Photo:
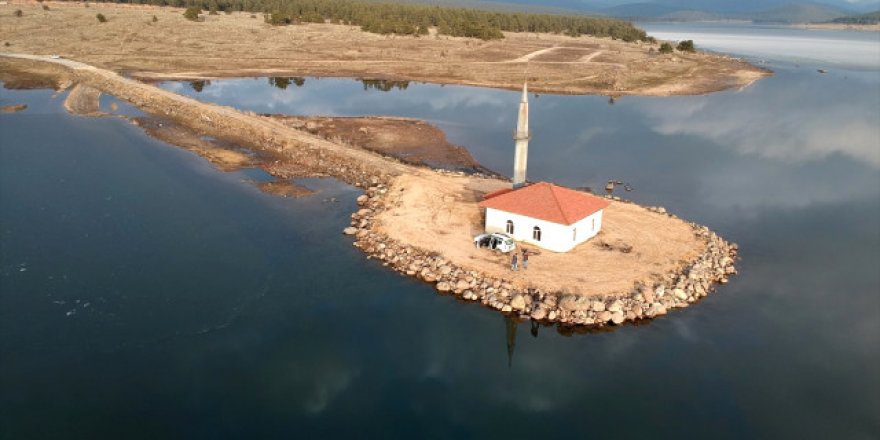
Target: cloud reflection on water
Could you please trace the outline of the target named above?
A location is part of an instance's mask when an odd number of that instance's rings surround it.
[[[664,135],[697,135],[721,146],[731,148],[739,153],[792,162],[820,160],[835,154],[841,154],[867,164],[876,169],[880,167],[880,124],[876,116],[880,113],[880,96],[876,82],[854,87],[846,84],[847,80],[818,83],[815,79],[785,74],[785,78],[772,78],[765,80],[774,84],[762,84],[742,93],[729,93],[722,96],[691,98],[671,98],[661,101],[648,101],[640,106],[655,131]],[[860,89],[866,93],[852,93]]]

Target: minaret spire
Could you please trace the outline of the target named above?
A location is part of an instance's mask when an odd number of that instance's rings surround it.
[[[519,105],[519,109],[517,127],[514,137],[515,141],[515,157],[513,179],[513,187],[517,188],[525,185],[526,181],[526,174],[528,150],[528,143],[530,136],[528,122],[528,97],[527,82],[524,82],[521,100]]]

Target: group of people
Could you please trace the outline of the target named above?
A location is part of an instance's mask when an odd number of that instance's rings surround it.
[[[522,249],[522,255],[521,260],[523,269],[528,269],[529,255],[527,249]],[[511,268],[513,271],[517,271],[519,266],[520,258],[519,260],[518,255],[515,251],[512,256],[511,264]]]

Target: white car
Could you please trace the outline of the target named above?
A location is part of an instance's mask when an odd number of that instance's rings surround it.
[[[485,234],[480,234],[474,238],[474,243],[475,247],[480,248],[484,247],[506,253],[513,251],[516,247],[514,240],[507,235],[500,233],[487,233]]]
[[[61,57],[60,55],[56,55],[55,54],[48,56],[52,59],[60,59]]]

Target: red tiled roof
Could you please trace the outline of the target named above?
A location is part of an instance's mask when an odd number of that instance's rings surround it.
[[[566,225],[572,224],[608,206],[610,202],[602,198],[594,196],[546,182],[539,182],[515,190],[504,192],[498,191],[488,194],[486,199],[478,205],[481,207],[490,208]]]

